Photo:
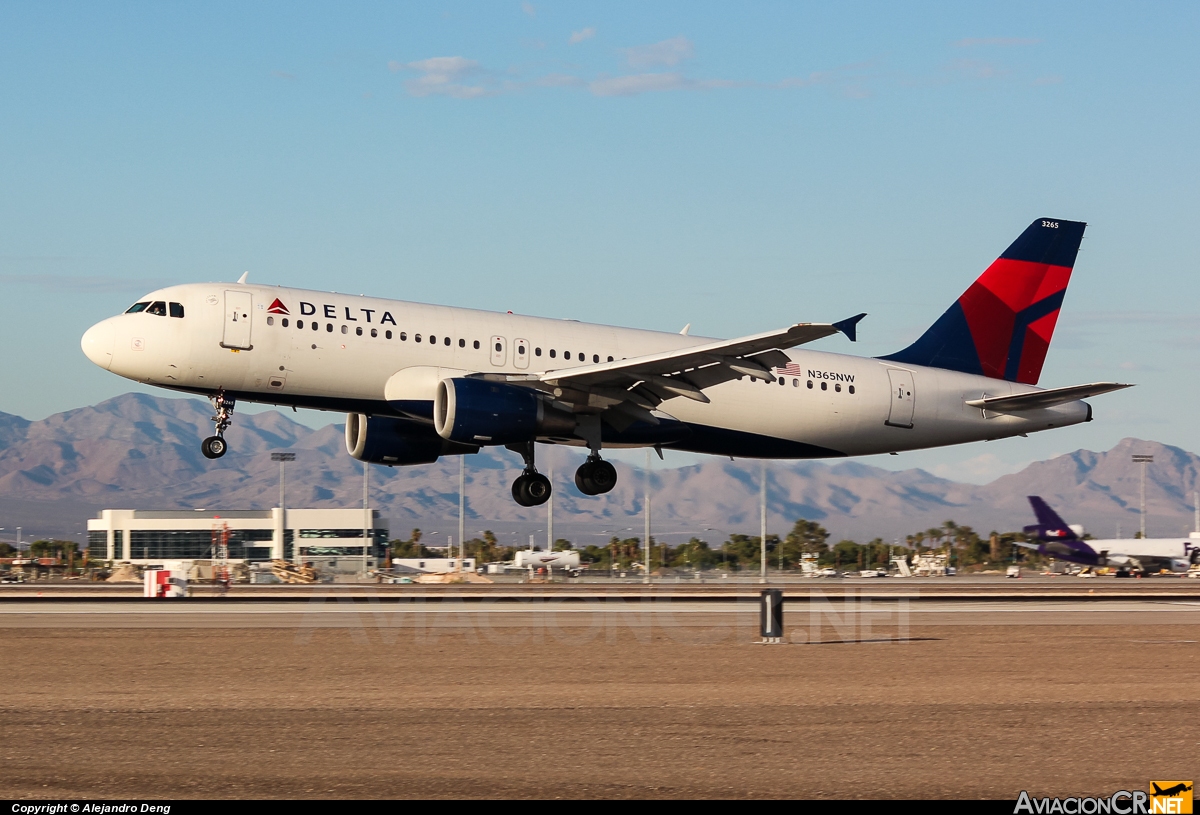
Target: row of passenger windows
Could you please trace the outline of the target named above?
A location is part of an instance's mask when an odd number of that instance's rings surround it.
[[[184,318],[184,308],[182,304],[173,302],[168,303],[164,301],[146,301],[137,303],[127,309],[126,313],[137,313],[142,312],[159,316],[169,316],[175,318]]]
[[[787,377],[777,377],[776,380],[780,386],[786,386],[788,379]],[[826,381],[820,381],[819,386],[822,391],[828,390],[830,384]],[[854,384],[848,384],[846,389],[849,394],[855,394],[856,390]],[[834,383],[833,390],[836,392],[842,392],[842,383]],[[806,380],[806,385],[808,389],[815,389],[814,380]],[[791,382],[794,387],[800,387],[800,379],[792,377]],[[764,384],[772,384],[764,380],[756,380],[764,382]],[[738,377],[739,382],[743,377]],[[757,381],[752,379],[751,381]]]
[[[295,320],[295,327],[300,330],[310,329],[314,331],[320,330],[320,322],[314,321]],[[425,342],[436,345],[440,341],[436,335],[428,335],[423,341],[422,334],[412,334],[412,340],[417,343]],[[576,352],[575,357],[579,362],[587,362],[587,355],[581,352]],[[442,336],[441,341],[444,346],[450,347],[453,343],[450,337]],[[397,338],[401,341],[406,341],[410,338],[407,332],[400,331]],[[518,345],[516,354],[523,356],[528,352],[524,345]],[[371,337],[379,337],[379,329],[371,328],[366,330]],[[354,329],[355,336],[364,336],[364,328],[360,326]],[[383,330],[385,339],[393,339],[393,330]],[[459,348],[465,348],[468,342],[461,338],[456,341]],[[285,328],[289,327],[289,317],[280,319],[281,326]],[[328,333],[334,333],[334,325],[326,322],[325,329]],[[563,358],[570,361],[573,357],[571,351],[563,351]],[[551,349],[547,352],[550,358],[557,358],[557,349]],[[473,340],[472,347],[476,350],[481,349],[481,341]],[[499,353],[504,351],[502,343],[496,343],[494,350]],[[341,334],[349,334],[349,326],[340,325]],[[534,355],[540,357],[544,351],[539,347],[534,347]],[[600,355],[592,354],[592,362],[598,364],[601,360]],[[274,316],[267,316],[267,325],[274,325]],[[607,362],[613,362],[615,357],[607,356]]]

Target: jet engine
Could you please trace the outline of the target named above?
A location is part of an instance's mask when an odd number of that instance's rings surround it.
[[[347,415],[346,432],[346,449],[353,458],[371,463],[391,465],[416,465],[436,462],[441,455],[474,453],[479,451],[478,445],[456,443],[443,438],[434,433],[427,424],[401,419],[352,413]]]
[[[577,426],[573,414],[553,407],[535,391],[503,383],[474,378],[450,378],[439,381],[434,402],[434,427],[441,438],[462,444],[499,445],[531,441],[540,436],[571,436]]]

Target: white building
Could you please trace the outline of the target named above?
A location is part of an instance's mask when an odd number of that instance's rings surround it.
[[[102,510],[99,518],[88,520],[88,553],[90,559],[152,565],[166,561],[205,560],[212,558],[215,542],[226,532],[231,562],[252,562],[279,559],[307,563],[340,571],[357,571],[363,562],[365,512],[361,509],[288,509],[281,511],[278,507],[267,510]],[[371,510],[373,540],[368,541],[368,568],[374,568],[382,561],[388,538],[387,521]]]

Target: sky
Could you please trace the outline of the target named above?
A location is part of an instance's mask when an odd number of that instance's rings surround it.
[[[873,356],[906,347],[1036,217],[1083,220],[1089,225],[1040,383],[1050,387],[1105,380],[1136,383],[1136,388],[1092,399],[1096,421],[1031,437],[866,460],[885,468],[922,467],[946,477],[983,482],[1033,461],[1080,448],[1103,450],[1132,435],[1200,451],[1193,405],[1200,403],[1197,249],[1200,7],[1193,3],[1008,3],[586,2],[304,3],[9,3],[0,5],[0,294],[5,304],[0,411],[37,419],[139,388],[90,364],[77,344],[85,329],[163,284],[238,278],[270,283],[624,325],[725,337],[867,312],[856,345],[833,337],[812,347]],[[334,414],[300,413],[313,427],[342,419]]]

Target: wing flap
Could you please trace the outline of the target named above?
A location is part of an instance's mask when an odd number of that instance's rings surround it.
[[[788,359],[783,350],[839,333],[852,332],[855,321],[848,326],[843,324],[802,323],[780,330],[729,340],[723,340],[676,350],[610,362],[575,367],[543,373],[540,381],[553,385],[568,385],[578,387],[628,385],[643,378],[654,383],[654,377],[669,377],[687,372],[690,388],[702,389],[744,375],[774,379],[769,369],[786,363]]]

